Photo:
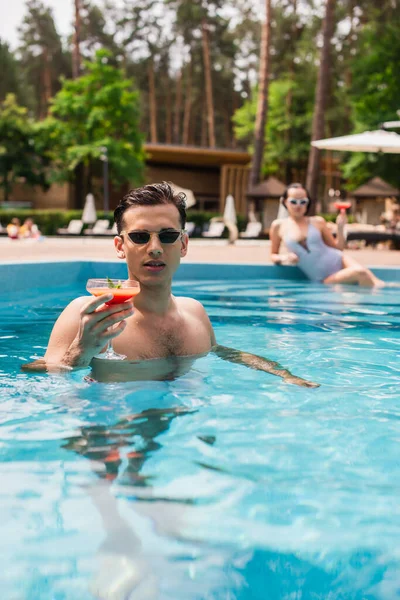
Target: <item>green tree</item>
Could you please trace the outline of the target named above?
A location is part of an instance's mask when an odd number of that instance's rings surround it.
[[[397,119],[396,112],[400,107],[400,80],[399,75],[400,53],[400,39],[399,35],[400,21],[399,13],[383,26],[379,21],[368,23],[359,34],[357,55],[354,59],[352,67],[353,78],[351,90],[351,97],[355,127],[356,132],[378,129],[382,122]],[[379,176],[396,186],[399,186],[400,159],[398,155],[360,154],[356,153],[348,156],[343,166],[343,173],[349,184],[352,189],[373,176]]]
[[[268,111],[268,95],[270,68],[270,44],[271,22],[271,0],[265,0],[265,21],[262,26],[261,46],[258,82],[258,92],[255,131],[254,146],[250,176],[250,183],[253,187],[260,182],[261,171],[265,145],[265,135]]]
[[[150,141],[154,143],[159,141],[160,129],[160,114],[164,113],[166,102],[159,102],[160,88],[166,88],[163,84],[169,77],[169,50],[172,40],[171,31],[164,25],[168,15],[159,16],[166,9],[162,0],[143,0],[139,3],[133,3],[129,0],[125,0],[123,12],[117,20],[117,26],[124,54],[124,60],[127,73],[134,76],[143,91],[143,116],[145,120],[145,130]]]
[[[83,58],[91,60],[99,48],[103,48],[109,51],[113,55],[110,59],[110,63],[117,65],[118,59],[123,55],[123,47],[116,42],[116,33],[118,29],[118,25],[116,15],[110,6],[106,5],[100,6],[88,0],[79,0],[78,5],[80,22],[79,27],[79,32],[80,52]]]
[[[39,131],[28,116],[27,109],[18,105],[14,94],[9,94],[0,105],[0,186],[4,192],[4,200],[8,201],[11,197],[13,186],[18,180],[30,185],[40,185],[44,189],[48,189],[47,169],[49,162],[49,156]]]
[[[111,180],[120,185],[125,182],[137,183],[141,181],[144,163],[144,153],[142,147],[142,138],[139,132],[139,93],[134,89],[132,80],[124,78],[122,70],[109,64],[110,53],[105,50],[100,50],[96,53],[94,62],[84,62],[85,74],[74,80],[63,80],[61,89],[51,102],[50,117],[42,124],[53,144],[53,160],[60,179],[71,179],[76,168],[81,165],[86,171],[86,190],[81,189],[77,204],[81,203],[85,192],[92,191],[93,179],[93,170],[106,149],[109,163]]]
[[[216,145],[218,136],[218,119],[216,107],[216,98],[221,88],[217,85],[217,79],[227,89],[233,91],[233,84],[227,84],[227,69],[232,73],[230,79],[233,83],[233,59],[235,52],[235,45],[233,36],[229,31],[229,19],[223,15],[223,10],[228,3],[223,0],[165,0],[166,4],[173,7],[176,11],[175,30],[176,34],[181,37],[183,43],[190,54],[189,61],[191,65],[191,84],[196,86],[196,91],[201,97],[200,106],[205,106],[205,126],[200,121],[200,129],[208,133],[208,143],[211,147]],[[200,57],[202,80],[197,84],[197,61]],[[224,110],[222,110],[222,123]]]
[[[1,74],[0,83],[0,101],[4,100],[9,93],[13,93],[16,97],[19,103],[25,104],[29,96],[25,83],[23,80],[19,63],[15,56],[11,51],[7,43],[0,40],[0,70]]]
[[[317,140],[323,138],[325,133],[325,113],[328,106],[329,94],[332,89],[331,69],[332,61],[332,38],[335,30],[336,24],[335,10],[336,6],[336,0],[326,0],[325,9],[325,13],[322,30],[322,44],[315,97],[311,140]],[[317,199],[320,168],[320,152],[315,146],[310,147],[306,184],[312,199]],[[315,211],[315,205],[310,208]]]
[[[269,141],[264,152],[264,160],[263,175],[276,174],[285,181],[289,166],[290,176],[288,180],[301,178],[307,161],[311,128],[313,102],[312,87],[305,85],[300,85],[295,81],[288,79],[278,79],[270,83],[268,103],[268,121],[264,137]],[[242,107],[237,110],[233,118],[235,134],[238,139],[248,144],[250,152],[252,151],[256,113],[257,95],[253,93],[251,99],[245,102]],[[289,92],[291,95],[293,116],[288,121],[286,102]],[[291,134],[289,139],[286,133],[290,130]]]
[[[21,67],[25,81],[32,88],[33,92],[36,116],[43,119],[47,115],[50,98],[60,89],[59,78],[63,75],[68,77],[71,73],[70,58],[63,48],[61,39],[56,29],[51,9],[45,6],[41,0],[26,0],[27,12],[19,29],[20,43],[19,51]]]
[[[263,166],[264,175],[274,173],[285,181],[303,179],[309,150],[316,75],[315,63],[317,50],[315,42],[315,38],[320,29],[321,19],[315,11],[303,5],[299,11],[296,0],[287,0],[274,6],[271,22],[269,76],[268,124],[264,134],[267,144],[264,151]],[[255,66],[253,58],[259,51],[259,36],[260,24],[253,12],[248,10],[245,32],[240,21],[235,30],[239,36],[239,54],[241,65],[245,59],[243,71],[239,71],[238,76],[242,77],[243,95],[248,98],[235,113],[233,118],[235,135],[238,140],[247,144],[252,153],[255,121],[255,89],[251,89],[251,79],[255,79]]]

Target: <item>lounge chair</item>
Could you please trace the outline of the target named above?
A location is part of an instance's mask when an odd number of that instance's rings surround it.
[[[222,235],[224,231],[225,227],[225,223],[217,221],[218,222],[210,222],[210,225],[208,231],[201,232],[203,237],[216,238],[220,238]]]
[[[246,228],[247,229],[239,234],[241,238],[258,238],[261,232],[262,228],[262,223],[258,222],[248,222]]]
[[[387,241],[391,241],[394,249],[399,250],[400,248],[400,234],[382,231],[360,230],[350,231],[347,234],[347,241],[358,240],[364,240],[367,245]]]
[[[74,219],[69,222],[67,228],[60,228],[57,230],[57,234],[63,236],[76,236],[81,234],[83,226],[83,220]]]
[[[94,228],[90,228],[84,231],[85,236],[86,235],[94,235],[92,236],[100,235],[104,235],[106,234],[108,229],[109,229],[109,220],[107,219],[98,219],[93,227]]]
[[[187,222],[185,228],[185,230],[189,237],[194,233],[196,226],[195,222]]]
[[[118,235],[117,225],[115,222],[112,227],[108,229],[104,232],[104,235],[110,236],[114,237],[114,236]]]

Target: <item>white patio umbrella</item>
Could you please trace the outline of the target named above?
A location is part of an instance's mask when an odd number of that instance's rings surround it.
[[[86,197],[85,203],[83,211],[82,218],[83,223],[88,224],[95,223],[97,219],[94,196],[92,194],[88,194]]]
[[[383,130],[377,130],[373,131],[368,131],[363,133],[312,141],[311,144],[320,149],[355,152],[392,153],[400,153],[400,135],[396,133]]]
[[[289,215],[288,211],[282,202],[280,200],[278,210],[277,219],[285,219],[289,217]]]
[[[252,201],[249,203],[248,214],[248,222],[258,222],[258,220],[255,211],[255,203],[256,202]]]
[[[239,236],[237,225],[237,219],[234,198],[231,194],[226,197],[225,207],[223,216],[223,220],[229,232],[229,243],[233,245]]]
[[[183,188],[171,182],[170,183],[170,184],[173,189],[175,193],[184,193],[186,196],[186,208],[190,208],[196,204],[196,199],[192,190]]]
[[[224,222],[229,222],[235,224],[237,223],[237,218],[235,206],[234,198],[231,194],[226,197],[225,207],[223,217]]]

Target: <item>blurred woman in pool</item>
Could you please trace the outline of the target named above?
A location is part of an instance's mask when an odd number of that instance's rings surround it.
[[[287,187],[281,199],[282,203],[288,212],[288,218],[282,219],[277,219],[272,223],[270,232],[271,246],[271,259],[274,264],[280,264],[297,265],[310,280],[327,284],[348,283],[371,287],[375,286],[379,287],[385,285],[372,272],[342,252],[345,244],[344,227],[346,220],[345,215],[340,214],[337,221],[338,235],[336,241],[329,229],[325,220],[321,216],[308,217],[311,200],[306,188],[299,183],[293,183]],[[279,253],[282,242],[290,252],[283,254]]]

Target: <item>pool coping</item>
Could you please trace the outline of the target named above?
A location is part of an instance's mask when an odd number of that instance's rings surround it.
[[[0,261],[0,268],[3,266],[14,266],[30,264],[39,265],[52,264],[56,263],[60,264],[69,263],[114,263],[123,264],[119,258],[111,259],[95,258],[81,259],[77,258],[65,259],[61,260],[58,258],[53,259],[48,259],[45,261],[30,260],[18,261]],[[272,263],[235,262],[217,263],[192,260],[182,262],[180,266],[189,265],[205,265],[215,267],[237,266],[267,267],[280,268],[279,266]],[[369,269],[400,270],[400,265],[390,265],[372,264],[367,266]],[[282,268],[289,269],[295,269],[298,267],[287,265]]]
[[[0,262],[0,279],[4,282],[2,290],[5,294],[24,291],[37,288],[44,289],[64,286],[79,282],[84,282],[91,277],[98,278],[107,276],[113,278],[123,278],[127,277],[126,263],[119,260],[76,260],[60,261],[51,259],[45,262],[27,261],[17,263],[13,262]],[[287,266],[241,263],[210,263],[182,262],[174,278],[175,282],[190,280],[215,280],[258,279],[292,281],[308,281],[297,266]],[[371,268],[375,274],[386,282],[392,281],[400,282],[400,268],[392,266],[382,267]]]

